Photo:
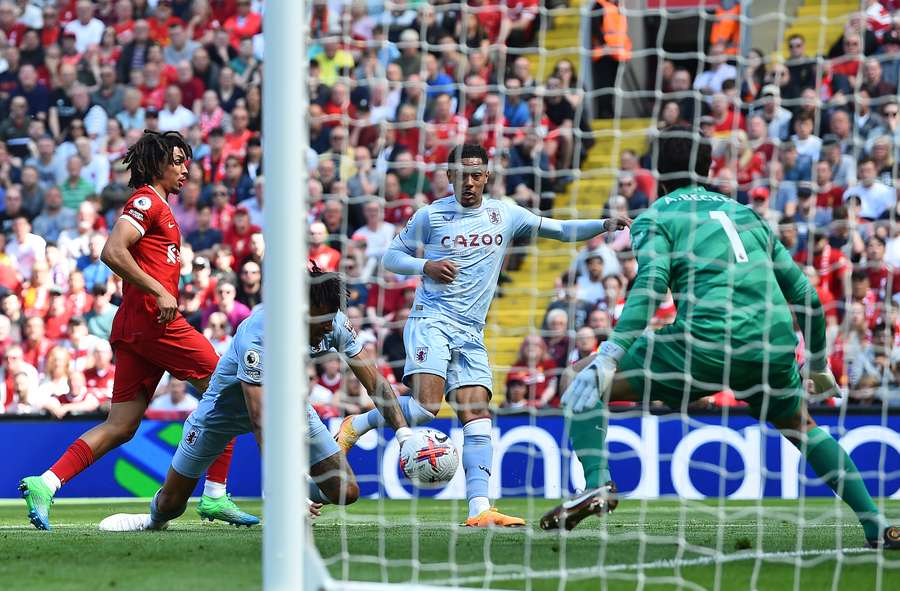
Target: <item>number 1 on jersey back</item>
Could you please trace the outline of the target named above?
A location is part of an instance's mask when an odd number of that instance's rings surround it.
[[[748,262],[749,260],[746,250],[732,221],[724,211],[710,211],[709,214],[711,218],[719,222],[722,226],[727,236],[738,263]]]

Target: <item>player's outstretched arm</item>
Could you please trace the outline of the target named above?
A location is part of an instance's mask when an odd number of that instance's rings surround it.
[[[811,352],[810,363],[813,368],[827,368],[825,317],[823,308],[816,292],[790,255],[786,248],[776,239],[774,243],[773,268],[777,281],[782,292],[794,312],[808,348]]]
[[[565,242],[573,242],[587,240],[605,232],[622,229],[631,225],[632,219],[625,217],[613,217],[608,219],[592,220],[558,220],[551,218],[540,218],[538,233],[539,237],[549,238]]]
[[[352,371],[370,396],[379,412],[389,425],[395,429],[396,435],[401,445],[412,433],[405,419],[393,389],[378,370],[374,357],[363,348],[356,356],[346,358]]]
[[[109,238],[103,248],[100,258],[111,270],[132,285],[137,287],[144,292],[155,297],[160,311],[158,319],[160,323],[167,323],[174,319],[177,313],[177,301],[157,280],[141,269],[128,249],[142,237],[141,233],[131,224],[120,219],[115,224]]]
[[[263,449],[262,424],[263,387],[261,385],[248,383],[242,381],[241,384],[254,436],[261,451]]]
[[[632,231],[632,242],[638,258],[638,273],[613,334],[602,344],[598,353],[574,378],[563,394],[562,403],[570,411],[578,413],[592,408],[612,385],[621,358],[646,327],[647,323],[666,294],[669,285],[671,246],[665,231],[650,220],[645,223],[640,218]]]
[[[776,238],[773,260],[773,270],[782,293],[791,306],[804,337],[804,341],[809,351],[808,359],[802,374],[811,381],[811,391],[824,397],[840,396],[840,390],[828,365],[826,343],[826,324],[824,310],[815,290],[793,260],[786,248]]]

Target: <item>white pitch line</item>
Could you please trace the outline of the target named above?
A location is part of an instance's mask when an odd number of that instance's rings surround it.
[[[806,550],[787,552],[741,552],[730,554],[720,554],[690,559],[665,559],[644,563],[631,563],[589,567],[572,568],[565,570],[527,571],[523,573],[520,565],[515,572],[454,578],[430,583],[439,585],[444,584],[464,585],[471,583],[485,584],[495,581],[528,580],[550,578],[581,578],[591,575],[602,576],[609,573],[651,570],[666,568],[678,568],[737,562],[749,560],[780,561],[793,558],[835,556],[849,554],[875,553],[875,550],[864,548],[845,548],[833,550]]]

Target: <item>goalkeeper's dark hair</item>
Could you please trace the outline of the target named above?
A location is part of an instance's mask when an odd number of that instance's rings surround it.
[[[462,146],[458,146],[452,151],[448,160],[448,164],[461,164],[463,159],[472,159],[476,158],[481,160],[483,164],[487,165],[489,158],[488,153],[484,147],[478,144],[463,144]]]
[[[182,149],[186,159],[192,158],[192,150],[180,133],[172,131],[162,133],[149,130],[145,130],[143,134],[134,145],[128,149],[123,161],[131,175],[129,182],[129,187],[136,188],[152,183],[163,176],[165,167],[174,161],[173,152],[176,147]]]
[[[314,261],[310,261],[309,280],[309,305],[310,309],[322,310],[328,313],[333,313],[345,309],[349,296],[349,291],[340,274],[335,272],[327,272],[318,267]]]
[[[702,184],[708,176],[711,162],[711,140],[695,131],[690,125],[676,124],[663,129],[654,143],[656,169],[659,174],[659,181],[665,190],[659,194],[665,194],[680,188]]]

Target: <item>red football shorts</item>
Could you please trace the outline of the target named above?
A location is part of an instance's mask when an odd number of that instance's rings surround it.
[[[193,328],[183,317],[179,315],[167,325],[165,333],[160,337],[152,340],[128,341],[118,341],[112,344],[115,353],[116,365],[112,398],[112,403],[132,401],[140,395],[149,403],[165,371],[181,380],[208,378],[212,374],[218,361],[218,357],[209,341]]]

